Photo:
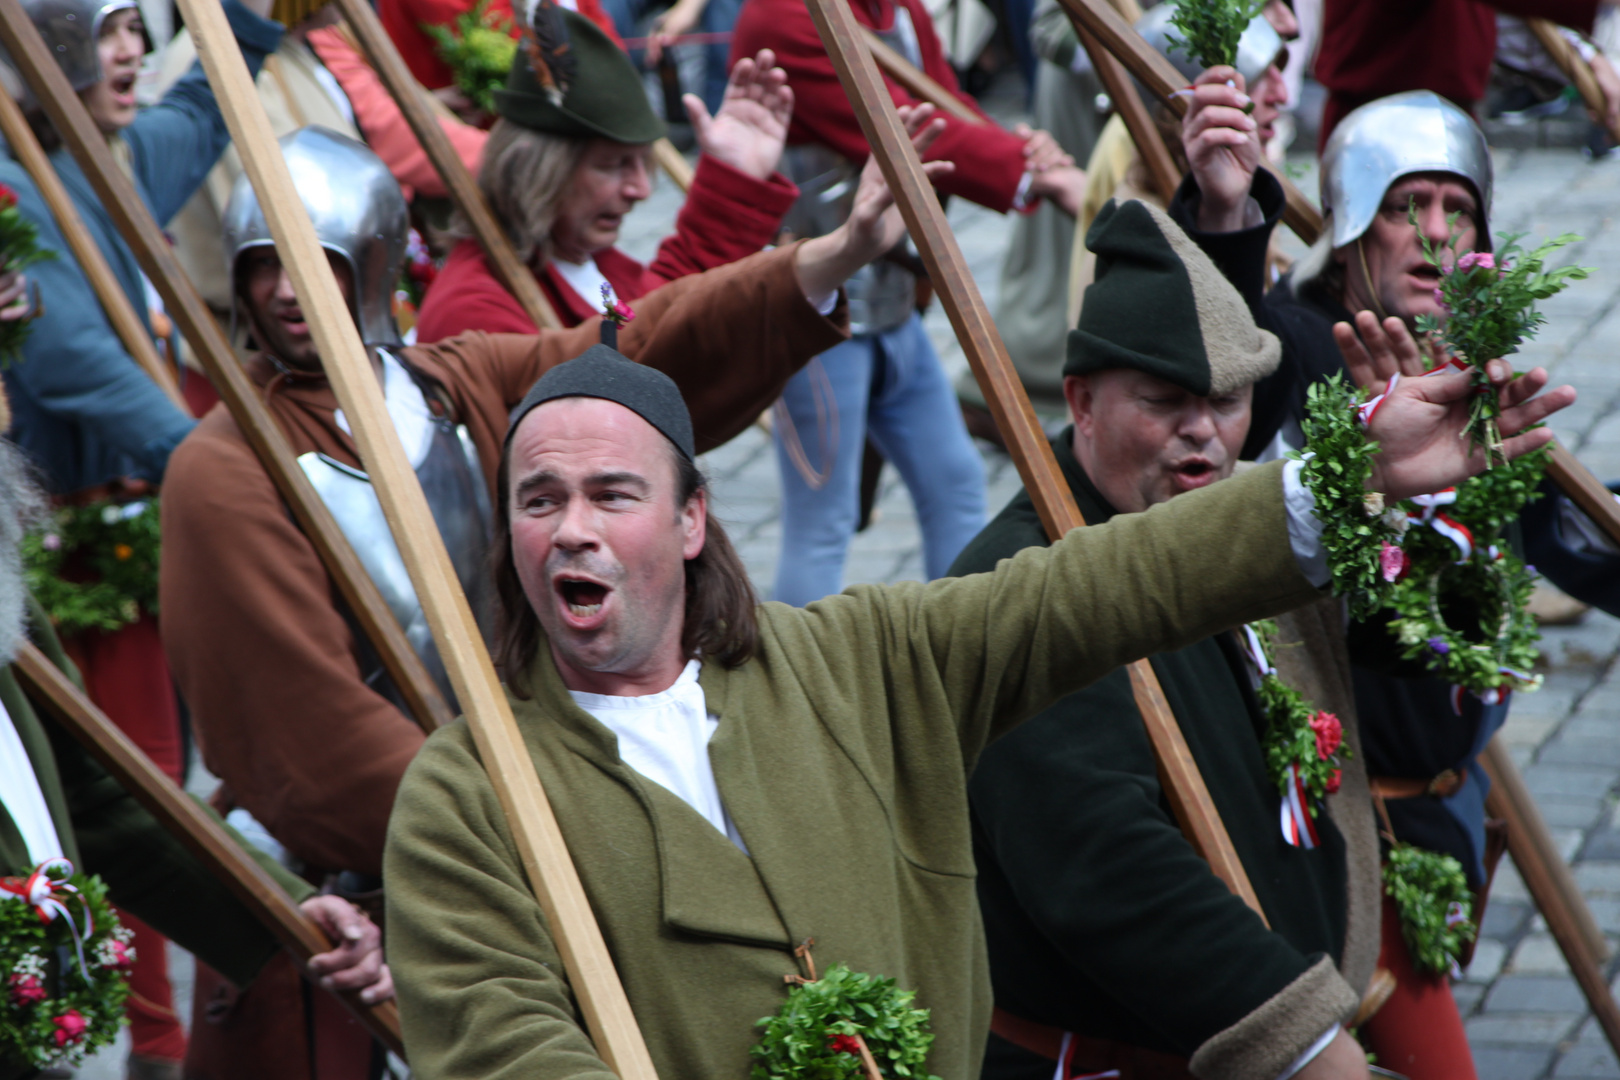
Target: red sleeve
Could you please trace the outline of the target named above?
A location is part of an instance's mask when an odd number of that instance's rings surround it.
[[[368,145],[382,159],[410,197],[410,191],[431,197],[445,197],[448,193],[443,181],[427,156],[394,99],[376,73],[335,28],[325,28],[309,33],[308,42],[345,92]],[[438,120],[465,166],[476,177],[488,133],[448,115]]]
[[[459,242],[425,296],[416,326],[418,341],[425,344],[439,341],[472,330],[494,333],[534,334],[537,329],[517,299],[502,286],[488,267],[476,241],[470,239]]]
[[[705,154],[699,158],[692,186],[677,217],[675,232],[662,242],[654,262],[646,268],[641,294],[677,278],[721,266],[757,252],[775,240],[783,217],[798,196],[798,188],[778,173],[763,181],[756,180]]]
[[[432,40],[421,28],[421,24],[447,25],[474,6],[473,0],[378,0],[377,6],[380,19],[418,81],[430,90],[444,87],[453,83],[453,74],[449,66],[438,57]],[[512,0],[490,0],[487,11],[513,20]]]
[[[815,143],[829,147],[855,163],[864,162],[869,153],[866,141],[803,0],[747,0],[734,27],[731,62],[765,48],[773,48],[795,94],[795,108],[788,140],[790,144]],[[927,154],[926,160],[947,159],[955,162],[955,170],[937,185],[940,191],[960,196],[1000,212],[1011,208],[1023,175],[1022,139],[989,121],[979,126],[945,116],[946,129]],[[971,98],[961,93],[932,26],[931,18],[917,0],[896,0],[910,10],[926,72],[983,115]],[[916,104],[907,92],[886,78],[885,84],[895,104]],[[878,26],[866,3],[853,4],[857,19],[867,26]],[[879,0],[885,6],[884,25],[893,23],[889,0]]]

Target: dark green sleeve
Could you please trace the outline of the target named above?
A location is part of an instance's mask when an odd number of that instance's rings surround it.
[[[1041,1022],[1189,1055],[1212,1037],[1243,1019],[1298,979],[1317,960],[1295,950],[1232,894],[1188,843],[1162,802],[1154,760],[1124,669],[1118,669],[1084,690],[1067,697],[986,749],[970,782],[985,918],[998,1004],[1018,1013],[1022,999]]]

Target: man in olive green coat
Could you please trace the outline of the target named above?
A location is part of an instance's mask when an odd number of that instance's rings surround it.
[[[44,613],[27,595],[20,556],[20,539],[41,518],[46,503],[21,452],[0,437],[0,875],[25,875],[50,858],[66,858],[77,869],[105,880],[112,901],[145,920],[242,986],[280,949],[276,939],[243,904],[57,723],[35,712],[12,671],[11,660],[30,637],[53,663],[78,681]],[[311,959],[307,969],[329,989],[358,989],[368,1001],[382,1001],[392,995],[391,975],[382,960],[379,931],[356,907],[334,896],[313,897],[313,888],[237,837],[238,841],[340,946]],[[33,1076],[33,1068],[0,1052],[0,1080]],[[0,436],[9,428],[11,412],[0,389]]]
[[[684,407],[667,376],[594,351],[547,373],[514,412],[501,467],[496,539],[502,618],[496,646],[514,711],[658,1070],[663,1080],[733,1080],[747,1074],[756,1021],[781,1007],[797,944],[813,937],[817,962],[894,978],[933,1014],[928,1071],[948,1080],[977,1075],[991,1004],[968,826],[967,774],[988,740],[1124,662],[1312,601],[1325,578],[1309,496],[1279,463],[1017,556],[986,575],[891,587],[858,587],[799,609],[755,602],[738,558],[709,512]],[[423,1079],[610,1076],[582,1027],[565,970],[465,722],[435,732],[401,784],[385,852],[390,946],[412,1070]],[[1477,469],[1461,432],[1469,380],[1442,376],[1401,382],[1374,416],[1375,488],[1395,498],[1442,487]],[[1529,399],[1547,380],[1539,371],[1503,388],[1509,433],[1573,401],[1568,387]],[[1521,453],[1549,438],[1531,431],[1511,445]]]

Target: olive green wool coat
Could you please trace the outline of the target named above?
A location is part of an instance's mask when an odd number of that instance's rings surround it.
[[[966,777],[987,741],[1129,660],[1201,639],[1222,628],[1296,607],[1319,596],[1298,571],[1287,537],[1279,464],[1107,525],[1078,530],[1050,548],[1024,550],[989,574],[890,587],[858,587],[800,609],[761,605],[756,657],[732,671],[707,663],[700,674],[708,708],[720,721],[709,748],[719,790],[750,854],[744,854],[683,801],[623,765],[613,735],[571,701],[546,648],[534,661],[535,698],[511,703],[662,1080],[743,1080],[758,1021],[781,1005],[796,943],[814,937],[816,961],[894,977],[932,1011],[931,1071],[946,1080],[971,1080],[979,1071],[991,1006],[984,940],[976,904]],[[424,1079],[609,1077],[579,1024],[567,979],[464,721],[433,734],[401,785],[386,849],[389,945],[412,1069]]]

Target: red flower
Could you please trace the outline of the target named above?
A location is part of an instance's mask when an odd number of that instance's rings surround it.
[[[1379,556],[1380,571],[1384,581],[1393,583],[1406,577],[1410,569],[1410,559],[1403,549],[1385,540],[1382,544]]]
[[[21,1007],[36,1004],[46,999],[47,994],[39,979],[34,975],[14,974],[9,979],[10,996],[14,1006]]]
[[[15,192],[4,184],[0,184],[0,211],[12,208],[16,205],[17,200]]]
[[[849,1053],[856,1056],[860,1056],[861,1044],[859,1038],[855,1036],[839,1034],[829,1035],[828,1046],[835,1052]]]
[[[1309,722],[1309,726],[1315,736],[1318,756],[1322,760],[1327,760],[1336,752],[1342,741],[1342,724],[1335,715],[1321,710]]]
[[[56,1029],[54,1038],[58,1047],[65,1047],[83,1039],[89,1022],[76,1010],[70,1010],[63,1015],[52,1019]]]
[[[124,942],[115,939],[108,942],[111,962],[108,966],[120,970],[132,968],[134,960],[133,955],[133,950]]]
[[[1330,794],[1336,793],[1340,790],[1341,782],[1341,769],[1334,769],[1331,774],[1325,785],[1325,793]]]

